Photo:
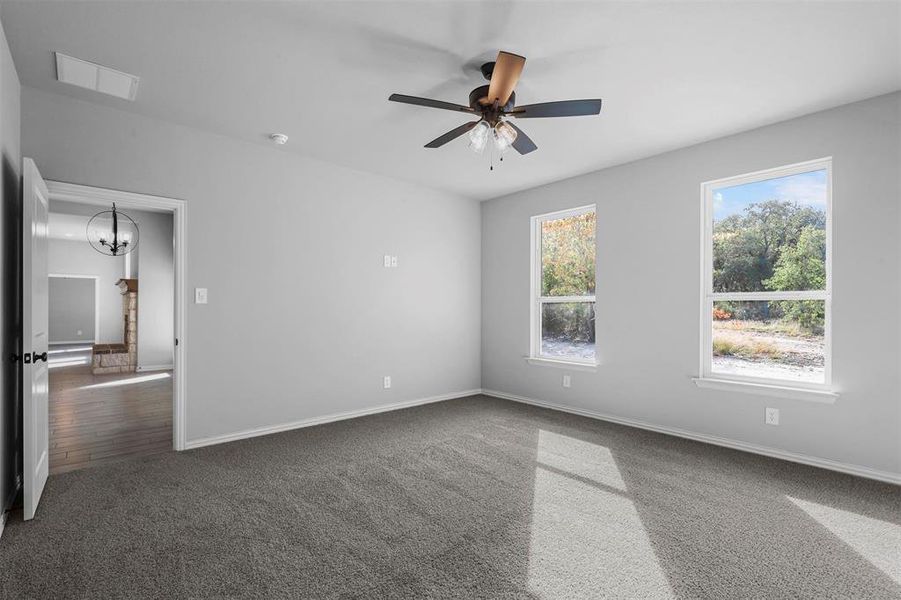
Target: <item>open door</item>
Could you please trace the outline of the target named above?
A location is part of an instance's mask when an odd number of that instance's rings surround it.
[[[23,460],[24,482],[23,498],[24,520],[33,518],[48,475],[49,465],[48,354],[48,216],[49,210],[48,189],[32,159],[24,158],[22,275],[23,303],[23,344],[21,360],[23,368]]]

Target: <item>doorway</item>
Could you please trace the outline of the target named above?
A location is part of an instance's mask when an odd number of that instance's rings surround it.
[[[90,414],[97,425],[114,423],[128,409],[122,409],[119,414],[102,415],[111,399],[97,397],[104,390],[138,385],[168,378],[168,408],[171,432],[165,444],[178,451],[185,447],[185,308],[184,287],[185,265],[185,203],[180,200],[44,180],[32,158],[23,157],[22,227],[22,348],[11,357],[21,364],[22,396],[22,480],[23,519],[33,519],[49,475],[50,436],[49,375],[50,371],[49,300],[50,206],[53,202],[88,206],[88,212],[107,210],[138,210],[165,215],[169,223],[168,240],[170,270],[168,308],[172,323],[161,336],[168,339],[168,363],[158,372],[138,373],[137,346],[137,301],[139,273],[132,274],[131,258],[127,259],[115,284],[119,292],[121,312],[112,314],[122,328],[102,325],[103,311],[95,324],[94,336],[122,330],[123,340],[90,345],[90,372],[92,376],[129,375],[113,380],[82,382],[73,386],[79,394],[88,394],[86,403],[72,402],[86,415]],[[117,236],[117,219],[110,218],[111,229],[86,227],[84,246],[116,258],[121,254],[132,257],[140,242],[135,229],[130,240],[125,236]],[[69,347],[61,343],[56,354],[72,356],[67,362],[87,364],[86,346]],[[73,423],[76,419],[62,411],[56,411],[55,423]],[[94,448],[92,458],[107,458],[99,448]],[[112,251],[124,247],[132,241],[130,253]],[[88,434],[79,431],[74,437],[87,438]],[[81,273],[98,277],[100,273]],[[160,365],[149,365],[149,371]]]
[[[49,361],[49,463],[50,475],[184,448],[184,360],[184,305],[177,300],[182,297],[184,266],[184,203],[179,200],[50,181],[46,182],[50,201],[48,269],[52,275],[50,291]],[[86,238],[87,224],[93,214],[109,210],[112,205],[136,221],[140,234],[135,248],[122,256],[108,256],[95,251]],[[87,324],[85,298],[61,295],[77,288],[86,297],[84,285],[58,283],[83,278],[96,282],[93,340]],[[86,325],[71,318],[53,320],[55,304],[70,304]]]
[[[173,372],[175,347],[174,297],[174,217],[173,212],[119,207],[115,214],[110,207],[56,199],[50,194],[47,236],[49,281],[48,365],[49,369],[49,475],[172,451]]]

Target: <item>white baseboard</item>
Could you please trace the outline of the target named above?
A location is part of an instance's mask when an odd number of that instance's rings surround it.
[[[155,371],[170,370],[174,370],[174,364],[169,364],[167,365],[152,365],[140,366],[140,365],[136,367],[136,372],[146,372]]]
[[[480,394],[482,389],[474,389],[383,405],[375,407],[321,416],[275,425],[262,427],[226,434],[187,441],[185,445],[186,450],[255,437],[344,420],[408,408],[416,406]]]
[[[583,409],[575,408],[499,391],[485,389],[481,393],[485,395],[583,416],[706,443],[835,471],[894,484],[901,485],[901,474],[810,456],[721,437],[702,434],[680,429],[656,425],[641,421]]]

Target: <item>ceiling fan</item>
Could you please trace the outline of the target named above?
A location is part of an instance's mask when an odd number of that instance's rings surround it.
[[[598,115],[601,109],[602,99],[569,100],[516,106],[514,89],[521,75],[526,59],[516,54],[499,51],[496,61],[483,64],[480,70],[490,84],[473,89],[469,96],[469,106],[464,106],[443,101],[393,93],[388,100],[398,102],[471,114],[481,118],[460,126],[425,144],[425,148],[438,148],[468,132],[471,148],[479,154],[484,150],[490,139],[501,153],[511,146],[522,155],[527,154],[537,149],[535,143],[518,127],[507,119],[537,118]]]

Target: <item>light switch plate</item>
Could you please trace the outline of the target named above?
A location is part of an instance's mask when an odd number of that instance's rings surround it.
[[[389,376],[384,376],[383,379],[383,385],[384,389],[388,389],[391,388],[391,377]]]
[[[391,266],[391,256],[389,255],[384,255],[383,262],[385,268],[390,268]]]
[[[207,288],[195,288],[195,304],[207,304],[208,296],[208,292]]]
[[[563,377],[562,384],[564,388],[570,388],[571,386],[571,376],[569,375],[563,375]]]

